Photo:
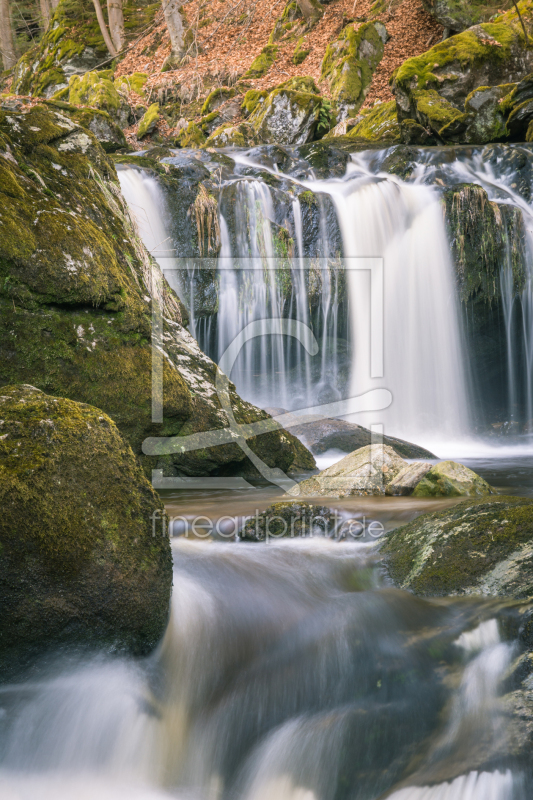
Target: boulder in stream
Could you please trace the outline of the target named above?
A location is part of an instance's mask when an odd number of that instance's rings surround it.
[[[449,460],[438,463],[427,472],[416,485],[413,492],[414,497],[423,497],[486,496],[495,493],[488,483],[473,471],[461,464]]]
[[[494,499],[471,499],[446,510],[420,516],[412,522],[399,528],[388,535],[381,550],[392,578],[399,587],[423,596],[466,595],[477,594],[518,598],[533,597],[533,501],[529,499],[502,496]]]
[[[143,655],[152,649],[164,632],[168,617],[172,580],[172,564],[169,540],[162,526],[163,505],[144,476],[136,458],[111,419],[97,408],[46,394],[31,386],[23,385],[0,388],[0,579],[0,674],[7,674],[49,649],[61,646],[112,647]]]
[[[282,145],[301,145],[313,140],[320,118],[320,112],[323,104],[323,100],[312,78],[293,78],[281,84],[269,93],[262,103],[258,103],[251,114],[248,121],[253,128],[259,140],[263,142],[275,142]]]
[[[257,514],[246,522],[239,535],[242,540],[255,542],[264,541],[270,538],[288,538],[315,535],[326,535],[334,525],[334,512],[327,507],[292,501],[272,504],[263,514]]]

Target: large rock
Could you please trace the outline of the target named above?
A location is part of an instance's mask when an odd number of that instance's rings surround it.
[[[141,445],[148,436],[169,438],[228,427],[229,422],[215,387],[216,367],[181,324],[180,303],[140,241],[121,193],[114,166],[92,134],[63,114],[41,105],[20,112],[0,113],[0,333],[0,386],[27,382],[54,395],[94,405],[111,416],[149,474],[155,468],[172,477],[181,474],[199,476],[223,470],[227,474],[258,474],[242,449],[234,441],[189,451],[175,445],[170,453],[144,456]],[[249,446],[270,466],[288,471],[302,447],[296,439],[275,427],[248,439]],[[164,321],[161,336],[163,384],[163,423],[152,422],[152,296],[162,305]],[[237,423],[268,422],[270,416],[240,399],[230,384],[230,400]],[[197,183],[190,192],[194,199]]]
[[[240,538],[245,541],[264,541],[270,538],[287,538],[317,536],[333,533],[336,520],[335,513],[327,507],[298,502],[280,502],[272,505],[261,514],[257,513],[245,523],[240,533]]]
[[[345,497],[357,495],[383,495],[387,484],[403,469],[405,463],[391,447],[374,444],[359,449],[339,461],[321,472],[317,475],[303,481],[291,489],[289,494],[296,496]]]
[[[258,139],[265,143],[273,142],[283,145],[301,145],[313,140],[320,118],[320,113],[323,101],[316,86],[311,78],[293,78],[280,85],[270,92],[263,102],[258,104],[250,115],[248,122],[253,128]]]
[[[421,595],[478,594],[524,598],[533,596],[533,500],[513,497],[499,497],[493,500],[470,500],[443,511],[425,515],[389,534],[381,550],[393,579],[398,586]]]
[[[426,497],[485,496],[496,493],[485,480],[465,466],[452,461],[443,461],[432,467],[414,488],[413,497]]]
[[[109,417],[94,407],[47,395],[31,386],[13,386],[0,389],[0,551],[0,674],[13,670],[29,657],[61,645],[110,646],[143,655],[151,650],[164,632],[168,616],[172,579],[172,562],[168,537],[161,526],[162,503],[144,476],[136,458]]]
[[[362,105],[369,90],[373,75],[382,57],[388,36],[385,26],[380,22],[363,23],[357,30],[352,23],[344,28],[337,39],[328,45],[323,61],[321,71],[322,78],[328,80],[332,99],[336,107],[338,120],[354,116]]]
[[[421,447],[402,440],[386,436],[381,437],[362,426],[339,419],[332,419],[328,418],[317,421],[311,419],[308,423],[302,418],[297,425],[287,424],[287,429],[296,436],[301,439],[313,454],[319,455],[331,449],[336,449],[349,453],[371,444],[382,441],[386,445],[394,448],[397,453],[404,458],[412,458],[435,459],[435,455]]]
[[[122,127],[128,126],[131,110],[121,94],[116,89],[112,79],[112,71],[87,72],[83,76],[73,75],[69,81],[68,102],[75,106],[87,106],[104,111]]]
[[[396,105],[395,100],[381,103],[351,119],[346,119],[340,122],[325,138],[334,138],[342,136],[346,137],[346,141],[378,143],[385,145],[400,143],[401,139],[401,130],[397,118]]]
[[[481,142],[505,136],[504,121],[496,108],[506,93],[505,85],[522,80],[533,70],[533,52],[526,41],[515,14],[508,12],[493,23],[479,24],[436,45],[422,55],[409,59],[395,72],[392,87],[397,103],[398,120],[402,123],[417,124],[440,140]],[[531,14],[528,8],[527,24],[531,27]],[[488,92],[489,87],[500,87],[498,91]]]
[[[422,0],[425,9],[441,24],[446,28],[452,31],[462,31],[478,23],[485,22],[494,14],[494,8],[482,0]]]
[[[121,128],[114,122],[106,111],[89,107],[77,107],[63,101],[47,100],[46,104],[67,116],[80,126],[89,130],[99,142],[106,153],[113,153],[119,150],[128,148],[128,143]]]

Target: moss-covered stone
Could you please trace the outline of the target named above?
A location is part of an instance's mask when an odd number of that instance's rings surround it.
[[[56,109],[82,127],[90,130],[102,146],[106,153],[113,153],[120,149],[128,149],[128,143],[121,128],[112,120],[107,112],[98,109],[87,107],[77,107],[64,102],[52,99],[45,102],[51,107]]]
[[[136,72],[131,74],[122,76],[115,78],[114,83],[116,88],[119,92],[123,91],[128,92],[132,91],[143,98],[145,95],[145,87],[148,77],[147,73]]]
[[[191,149],[197,149],[206,143],[206,137],[200,128],[196,123],[191,121],[186,127],[181,130],[176,138],[175,143],[179,147]]]
[[[275,142],[281,144],[303,144],[313,140],[320,121],[323,101],[312,79],[305,77],[297,77],[283,83],[270,92],[263,103],[258,99],[254,110],[249,117],[249,124],[253,127],[258,138],[263,142]]]
[[[387,34],[385,27],[381,22],[369,22],[362,25],[357,29],[351,24],[344,28],[336,41],[328,45],[322,64],[322,77],[328,80],[332,99],[339,112],[339,119],[354,116],[362,105],[369,89],[373,74],[383,55]]]
[[[219,87],[211,92],[207,97],[202,107],[201,112],[202,115],[207,115],[214,111],[225,102],[236,95],[236,89],[232,87]]]
[[[226,123],[216,129],[208,138],[204,146],[217,148],[230,147],[251,147],[260,143],[252,126],[246,123],[241,123],[234,126],[228,123]]]
[[[159,109],[159,103],[152,103],[139,122],[137,128],[137,137],[140,141],[147,135],[151,134],[155,129],[160,118]]]
[[[494,13],[494,6],[484,0],[422,0],[425,9],[442,25],[452,31],[459,32],[479,23],[487,22]]]
[[[479,594],[507,596],[522,598],[533,596],[533,502],[529,499],[510,497],[499,497],[493,500],[469,500],[446,510],[424,515],[389,534],[381,550],[393,579],[398,586],[422,595]]]
[[[260,78],[266,74],[276,59],[278,51],[278,45],[270,44],[264,47],[260,54],[256,57],[243,77],[246,78]]]
[[[304,44],[305,40],[302,36],[298,41],[297,45],[293,54],[292,60],[295,65],[300,65],[307,57],[311,51],[311,48],[306,48]]]
[[[168,537],[162,532],[162,504],[145,478],[132,451],[120,435],[113,421],[99,409],[42,393],[31,386],[2,387],[0,394],[0,530],[1,564],[0,674],[15,670],[32,657],[57,646],[121,647],[140,655],[149,652],[163,634],[168,617],[172,577],[172,564]],[[154,525],[154,514],[161,520]]]
[[[245,541],[264,541],[270,538],[288,538],[327,535],[331,530],[334,519],[334,513],[327,507],[300,502],[280,502],[272,505],[263,513],[249,519],[245,524],[239,535]]]
[[[479,87],[469,94],[465,101],[465,112],[470,118],[465,132],[462,139],[465,143],[478,144],[501,141],[507,138],[509,132],[503,104],[505,99],[515,87],[512,83],[500,86],[490,87]]]
[[[488,483],[478,475],[465,466],[452,461],[443,461],[432,467],[416,486],[413,492],[413,497],[454,497],[461,496],[476,497],[487,496],[495,493]]]
[[[426,129],[431,131],[442,139],[459,139],[467,127],[467,116],[451,104],[434,89],[413,91],[412,96],[415,107],[415,119]]]
[[[381,103],[352,121],[350,128],[345,135],[347,139],[358,141],[382,142],[384,144],[392,144],[401,142],[401,133],[397,118],[395,101],[390,101],[386,103]]]
[[[50,25],[38,45],[27,52],[16,65],[12,89],[15,93],[28,94],[49,98],[59,90],[68,86],[69,78],[73,75],[81,75],[90,70],[94,70],[111,58],[104,43],[93,4],[90,0],[60,0]],[[124,6],[126,42],[133,39],[152,22],[161,5],[145,0],[125,0]]]
[[[174,437],[227,427],[228,420],[215,389],[216,367],[181,324],[180,304],[139,239],[121,194],[114,166],[93,135],[66,116],[41,104],[26,112],[0,112],[0,378],[0,385],[27,383],[54,395],[99,407],[114,420],[148,473],[157,468],[167,474],[206,475],[223,469],[228,474],[258,475],[241,448],[233,443],[190,451],[178,446],[168,454],[143,456],[142,443],[148,437]],[[288,470],[298,453],[291,435],[267,425],[267,431],[250,438],[249,445],[270,466]],[[163,309],[163,423],[152,423],[152,307],[154,295]],[[268,415],[240,399],[231,384],[230,398],[238,423],[268,421]],[[153,160],[150,165],[170,181],[174,168],[180,181],[181,169]],[[198,163],[197,170],[209,178],[209,172]],[[197,181],[191,200],[197,195]]]
[[[117,91],[113,82],[111,71],[101,71],[97,72],[87,72],[83,76],[73,75],[69,81],[69,93],[68,100],[69,104],[77,106],[90,106],[105,111],[117,122],[123,127],[127,126],[130,113],[129,107],[125,100]]]

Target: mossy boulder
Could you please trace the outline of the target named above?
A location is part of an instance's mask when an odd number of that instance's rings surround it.
[[[123,75],[114,79],[115,88],[120,92],[132,92],[144,98],[145,92],[145,86],[148,79],[148,73],[136,72],[128,75]]]
[[[178,134],[175,140],[176,146],[188,149],[198,149],[206,143],[206,136],[199,126],[195,122],[191,121]]]
[[[255,79],[262,77],[267,73],[277,57],[278,49],[278,45],[270,44],[265,46],[259,55],[255,58],[243,77]]]
[[[509,134],[506,115],[502,106],[504,100],[514,88],[513,83],[500,86],[488,87],[479,87],[469,94],[465,101],[465,112],[469,118],[462,140],[469,144],[483,144],[505,140]]]
[[[234,97],[237,93],[235,88],[231,87],[219,87],[211,92],[207,97],[203,104],[201,111],[201,115],[206,115],[216,110],[228,100]]]
[[[248,116],[255,111],[258,106],[264,103],[270,92],[266,90],[250,90],[245,93],[241,108],[244,115]]]
[[[330,134],[326,134],[325,139],[343,136],[348,140],[377,143],[383,143],[384,145],[400,143],[401,139],[401,133],[397,118],[395,100],[381,103],[366,112],[359,115],[354,119],[342,121]]]
[[[456,32],[462,31],[478,23],[487,22],[494,13],[494,7],[487,3],[486,0],[422,0],[424,8],[442,25],[449,30]]]
[[[213,147],[217,148],[230,147],[251,147],[259,144],[256,134],[252,126],[244,122],[233,126],[227,123],[219,127],[210,135],[205,143],[205,147]]]
[[[245,523],[239,535],[243,541],[263,541],[273,538],[288,538],[323,535],[330,533],[334,522],[334,512],[329,508],[303,502],[280,502],[272,505],[261,514],[257,513]]]
[[[73,646],[121,648],[139,655],[148,653],[162,636],[167,622],[172,582],[172,562],[168,536],[162,526],[162,504],[143,474],[135,456],[121,436],[114,422],[97,408],[44,394],[34,386],[3,386],[0,392],[0,549],[0,608],[0,674],[5,674],[25,665],[29,659],[57,646]]]
[[[106,111],[88,107],[77,107],[61,101],[50,100],[45,103],[68,117],[80,126],[89,130],[99,142],[106,153],[113,153],[120,149],[128,149],[128,143],[121,128],[114,122]]]
[[[298,41],[297,45],[293,54],[292,60],[295,65],[300,65],[307,57],[310,54],[311,50],[310,48],[305,46],[305,41],[302,36]]]
[[[465,102],[472,92],[480,87],[499,86],[519,81],[531,72],[533,67],[533,50],[526,41],[518,20],[509,12],[496,22],[479,24],[436,45],[422,55],[406,60],[393,75],[392,88],[397,104],[399,121],[411,119],[424,126],[427,120],[432,122],[431,129],[439,134],[446,125],[453,125],[447,132],[456,135],[458,123],[468,121],[453,113],[452,106],[461,115],[465,113]],[[436,93],[444,103],[438,104]],[[531,26],[531,15],[525,19]]]
[[[235,442],[191,450],[178,446],[163,455],[143,455],[142,444],[147,437],[176,437],[228,427],[229,422],[215,388],[216,367],[182,325],[180,303],[139,239],[121,192],[114,165],[91,133],[60,112],[38,104],[28,111],[0,112],[0,350],[0,385],[31,384],[50,394],[93,405],[111,416],[150,476],[152,468],[162,470],[165,475],[205,475],[224,470],[226,474],[258,475],[245,453]],[[290,434],[269,424],[247,442],[271,467],[289,470],[299,450]],[[164,314],[162,327],[163,423],[152,422],[152,307],[155,301]],[[242,400],[230,384],[230,400],[238,424],[269,420],[269,415]],[[181,170],[166,164],[159,170],[170,180],[174,168],[179,182]],[[198,190],[196,177],[189,202],[193,202]],[[197,165],[201,177],[210,172]],[[154,159],[151,170],[158,168]]]
[[[101,71],[99,72],[88,72],[82,76],[75,75],[70,78],[68,100],[69,104],[77,106],[88,106],[105,111],[122,127],[127,127],[131,110],[123,96],[119,94],[113,82],[111,71]]]
[[[374,72],[383,55],[385,43],[388,37],[385,26],[380,22],[363,23],[357,30],[352,23],[344,28],[337,39],[328,45],[323,61],[321,70],[322,78],[328,79],[332,100],[337,108],[338,120],[355,116],[364,101],[370,86]]]
[[[61,0],[54,11],[52,20],[39,43],[24,54],[15,67],[12,88],[13,93],[49,98],[59,90],[67,87],[71,76],[80,75],[95,69],[111,59],[101,33],[93,3],[88,0]],[[126,41],[133,39],[152,22],[161,5],[143,0],[134,3],[130,0],[125,0],[124,4]]]
[[[140,141],[146,136],[154,132],[160,117],[159,110],[159,103],[152,103],[139,122],[137,128],[137,137]]]
[[[320,120],[320,114],[323,101],[314,82],[311,78],[294,78],[280,85],[270,92],[263,103],[258,103],[248,120],[260,141],[267,143],[274,143],[289,145],[295,145],[304,144],[313,140]]]
[[[381,550],[392,578],[399,587],[426,596],[477,594],[526,598],[533,597],[533,502],[529,499],[510,497],[499,497],[493,500],[479,499],[466,501],[446,510],[424,515],[389,534]]]
[[[449,497],[464,496],[475,497],[486,496],[496,493],[485,480],[465,466],[452,461],[443,461],[432,467],[414,488],[413,497]]]

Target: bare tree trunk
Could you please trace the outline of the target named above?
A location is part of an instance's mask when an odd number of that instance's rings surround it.
[[[117,55],[117,52],[112,41],[108,31],[107,27],[100,4],[99,0],[93,0],[93,2],[95,9],[100,29],[104,39],[105,44],[108,50],[113,57]],[[4,0],[0,0],[0,2],[4,2]]]
[[[124,42],[124,21],[122,0],[107,0],[109,27],[110,35],[116,50],[118,52],[122,50]]]
[[[184,40],[183,19],[181,13],[181,4],[180,0],[162,0],[163,10],[167,27],[170,37],[172,51],[172,55],[177,58],[181,58],[183,54]]]
[[[9,0],[0,0],[0,47],[4,69],[11,69],[17,62],[10,11]]]
[[[318,0],[297,0],[297,3],[307,23],[315,22],[323,16],[323,10]]]
[[[40,0],[40,7],[41,15],[43,22],[43,24],[45,31],[48,27],[50,22],[52,11],[49,0]]]
[[[60,0],[51,0],[51,6],[54,10],[58,7]]]

